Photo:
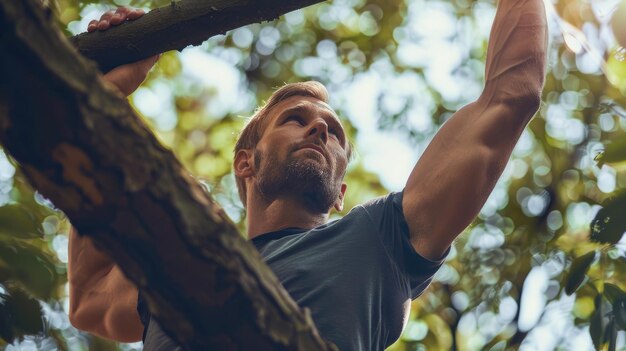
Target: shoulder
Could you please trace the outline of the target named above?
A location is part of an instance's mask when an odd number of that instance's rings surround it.
[[[392,192],[388,194],[375,198],[355,207],[353,210],[360,208],[369,211],[374,211],[388,209],[397,209],[402,210],[402,206],[403,192],[402,191],[398,192]]]
[[[394,219],[395,221],[404,222],[404,213],[402,208],[403,196],[403,192],[392,192],[390,193],[373,199],[355,207],[353,211],[357,210],[367,215],[372,222],[377,223],[386,222],[389,220]]]

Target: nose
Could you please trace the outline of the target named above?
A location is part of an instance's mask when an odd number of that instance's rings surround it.
[[[323,143],[327,143],[328,139],[328,127],[327,123],[323,120],[322,119],[318,119],[311,125],[307,136],[311,137],[312,136],[318,137]]]

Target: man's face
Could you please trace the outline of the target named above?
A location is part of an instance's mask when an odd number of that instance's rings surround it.
[[[258,190],[266,199],[271,200],[281,196],[296,196],[302,199],[309,210],[320,213],[327,213],[339,200],[342,195],[342,182],[347,164],[347,140],[344,129],[334,111],[326,103],[311,97],[294,96],[282,101],[270,110],[266,128],[254,152],[255,182]]]

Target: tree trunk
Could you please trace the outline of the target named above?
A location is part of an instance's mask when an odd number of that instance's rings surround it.
[[[317,3],[324,0],[185,0],[181,1],[172,1],[171,5],[156,9],[137,20],[128,22],[124,26],[114,27],[104,32],[82,33],[70,39],[83,55],[97,62],[104,73],[121,64],[132,62],[171,50],[181,50],[190,45],[198,45],[210,37],[251,23],[272,20],[285,13]]]
[[[35,0],[0,0],[0,71],[3,81],[0,85],[0,142],[17,161],[33,186],[65,213],[80,233],[87,234],[120,265],[126,274],[144,293],[151,312],[165,330],[187,350],[337,350],[320,338],[308,312],[296,305],[253,247],[240,235],[224,213],[191,177],[171,152],[163,147],[134,113],[124,98],[104,83],[96,67],[77,53],[50,20],[51,14]],[[264,6],[280,8],[291,1],[263,0]]]

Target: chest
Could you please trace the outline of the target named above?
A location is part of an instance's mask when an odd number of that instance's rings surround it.
[[[352,335],[366,334],[363,339],[385,343],[386,336],[398,337],[403,327],[410,304],[408,283],[400,276],[379,241],[368,239],[364,234],[360,240],[317,240],[313,238],[299,239],[294,237],[278,246],[266,248],[260,251],[269,266],[292,297],[299,305],[310,309],[314,320],[322,332],[332,333],[340,329]]]

